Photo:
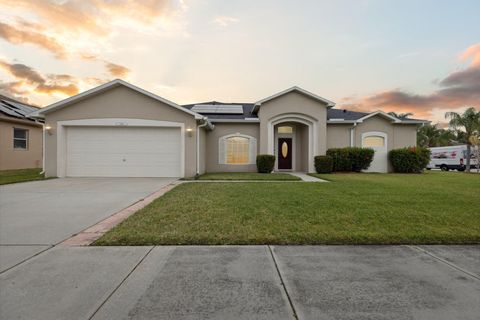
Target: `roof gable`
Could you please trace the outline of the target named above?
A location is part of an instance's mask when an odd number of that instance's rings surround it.
[[[158,101],[184,112],[190,114],[196,118],[194,119],[204,119],[205,117],[195,112],[185,108],[173,102],[163,98],[157,95],[140,88],[120,79],[116,79],[76,95],[52,104],[35,112],[30,115],[33,117],[38,117],[42,118],[46,114],[51,112],[68,106],[76,102],[101,93],[109,90],[119,86],[123,86]]]
[[[292,92],[297,92],[311,98],[327,105],[327,107],[332,107],[336,104],[335,103],[329,100],[319,96],[306,90],[296,86],[290,88],[283,91],[277,93],[264,99],[257,101],[254,105],[254,112],[257,112],[261,105],[262,104],[269,101]]]

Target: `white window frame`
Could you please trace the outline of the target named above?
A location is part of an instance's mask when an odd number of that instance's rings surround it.
[[[13,149],[16,150],[28,150],[29,146],[29,130],[24,128],[13,127]],[[15,130],[22,130],[26,132],[26,138],[15,138]],[[21,141],[25,141],[25,148],[15,147],[15,142],[16,140]]]
[[[248,135],[237,133],[233,133],[235,134],[230,134],[223,136],[219,138],[218,153],[218,158],[219,164],[223,164],[235,166],[247,165],[256,164],[257,148],[257,138]],[[249,140],[249,159],[248,163],[244,163],[238,164],[227,163],[227,139],[236,137],[245,138]]]

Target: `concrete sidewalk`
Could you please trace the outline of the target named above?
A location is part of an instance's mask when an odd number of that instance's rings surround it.
[[[56,246],[7,271],[0,275],[0,319],[449,319],[477,319],[480,312],[480,246],[176,246],[154,247],[72,247]]]

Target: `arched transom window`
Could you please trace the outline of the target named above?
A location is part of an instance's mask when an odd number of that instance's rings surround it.
[[[251,164],[255,163],[256,151],[256,139],[250,136],[239,134],[230,135],[224,136],[219,139],[219,164],[225,164],[240,165]]]
[[[371,135],[371,136],[364,137],[363,142],[363,147],[369,148],[370,147],[384,147],[385,145],[385,138],[382,136]]]

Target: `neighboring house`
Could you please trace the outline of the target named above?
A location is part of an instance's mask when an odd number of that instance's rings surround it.
[[[38,168],[42,167],[42,136],[43,126],[42,122],[37,119],[30,117],[29,114],[38,110],[38,108],[28,105],[7,97],[0,95],[0,170],[6,170],[32,168]]]
[[[371,171],[388,172],[387,151],[396,148],[416,145],[416,130],[425,120],[399,119],[383,112],[362,113],[333,109],[333,102],[297,87],[291,88],[254,103],[228,103],[210,102],[181,106],[121,80],[115,80],[51,105],[36,112],[35,117],[44,118],[46,124],[45,147],[46,175],[64,177],[101,176],[116,177],[183,177],[205,172],[256,171],[255,159],[257,154],[273,154],[277,156],[275,170],[314,172],[314,156],[324,154],[328,148],[354,146],[373,147],[376,151]]]

